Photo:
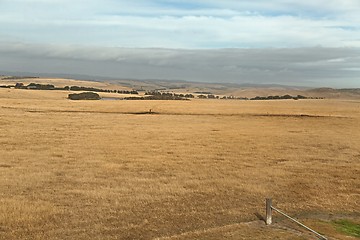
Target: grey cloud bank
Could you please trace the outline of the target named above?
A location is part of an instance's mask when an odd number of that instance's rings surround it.
[[[79,74],[93,75],[123,79],[129,78],[134,79],[153,79],[182,80],[202,82],[224,82],[235,83],[280,84],[297,86],[351,88],[360,88],[360,48],[325,48],[319,47],[303,48],[230,49],[185,50],[181,49],[132,48],[116,48],[88,47],[56,45],[12,44],[2,43],[0,47],[0,71],[17,71],[21,72]]]

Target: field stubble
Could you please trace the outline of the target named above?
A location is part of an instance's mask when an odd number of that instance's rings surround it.
[[[178,101],[86,101],[72,102],[65,99],[45,98],[0,98],[0,239],[137,239],[168,238],[172,239],[209,238],[250,239],[260,235],[262,239],[286,238],[291,239],[307,239],[303,236],[295,234],[280,228],[273,229],[235,224],[257,220],[257,213],[263,214],[265,197],[273,196],[277,207],[300,218],[302,214],[344,214],[359,219],[360,185],[359,179],[360,169],[360,103],[355,101],[327,100],[286,101],[262,102],[208,100]],[[150,110],[158,114],[135,114]]]

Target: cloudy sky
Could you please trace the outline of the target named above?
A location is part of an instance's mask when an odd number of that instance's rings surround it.
[[[180,1],[160,0],[0,0],[0,71],[15,71],[30,72],[83,74],[113,77],[121,79],[131,78],[148,79],[170,79],[209,82],[258,83],[274,83],[292,85],[341,87],[360,87],[360,0],[304,0],[300,1],[286,0],[186,0]]]

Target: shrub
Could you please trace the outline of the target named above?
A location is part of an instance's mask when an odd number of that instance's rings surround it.
[[[74,94],[69,94],[68,97],[70,100],[100,100],[101,98],[97,93],[89,92],[82,92],[84,93]]]

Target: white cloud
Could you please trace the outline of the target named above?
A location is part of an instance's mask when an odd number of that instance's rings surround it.
[[[327,47],[360,47],[360,30],[354,31],[355,25],[346,21],[305,19],[292,16],[280,16],[270,17],[255,15],[239,15],[228,18],[201,16],[194,16],[174,17],[168,16],[152,17],[130,16],[104,16],[87,20],[79,19],[75,20],[53,19],[49,20],[45,23],[41,20],[36,20],[29,22],[23,22],[20,18],[13,25],[19,31],[9,30],[15,37],[37,42],[47,42],[52,41],[56,43],[101,45],[131,47],[203,48],[246,47],[299,47],[320,45]],[[2,22],[6,22],[3,15]]]
[[[42,0],[2,0],[0,6],[3,12],[0,16],[0,27],[2,39],[14,38],[25,42],[79,44],[105,46],[142,47],[195,48],[258,47],[292,47],[315,46],[319,45],[327,47],[360,46],[360,30],[358,24],[360,20],[360,0],[323,0],[313,1],[307,0],[295,2],[290,0],[258,1],[233,1],[229,0],[219,1],[210,0],[206,1],[157,1],[141,0],[135,1],[95,0],[81,1],[59,0],[50,1]]]

